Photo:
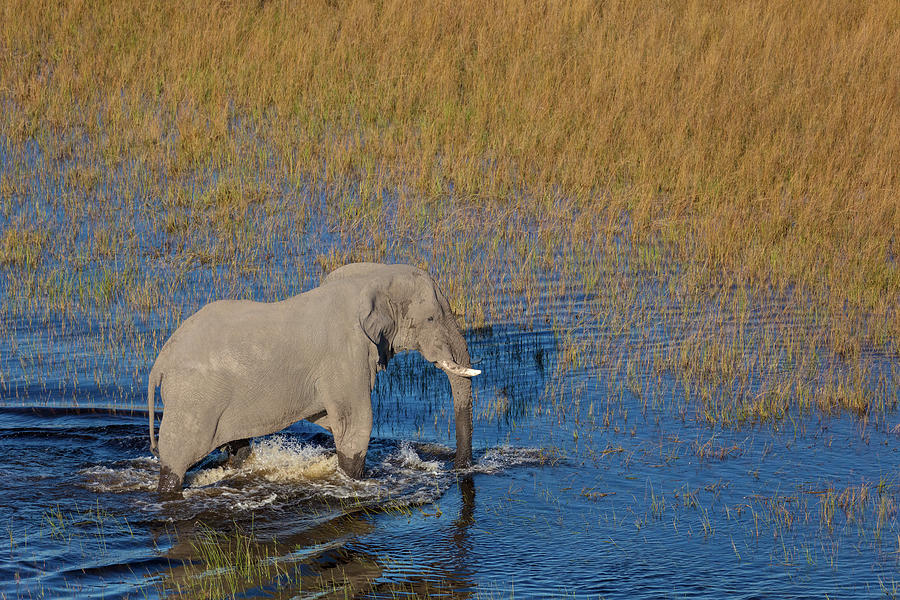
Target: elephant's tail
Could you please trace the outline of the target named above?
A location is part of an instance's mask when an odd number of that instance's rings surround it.
[[[155,390],[159,385],[162,378],[162,374],[157,369],[155,364],[150,373],[148,379],[148,389],[147,393],[148,401],[149,425],[150,445],[150,449],[153,455],[159,457],[155,434]]]

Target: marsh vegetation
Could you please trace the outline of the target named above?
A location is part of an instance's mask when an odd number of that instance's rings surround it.
[[[772,595],[865,589],[896,596],[900,358],[900,100],[900,7],[894,2],[754,2],[724,8],[697,2],[445,3],[375,2],[116,4],[10,2],[0,3],[0,393],[5,498],[9,553],[0,550],[5,597],[90,593],[200,597],[326,593],[334,597],[447,594],[476,597],[689,595],[702,583],[726,591],[756,584]],[[448,472],[444,454],[453,423],[440,378],[414,356],[397,357],[376,388],[375,492],[345,487],[324,454],[315,473],[290,466],[329,442],[302,427],[254,448],[260,461],[247,472],[223,474],[209,463],[196,476],[194,505],[162,507],[144,501],[154,467],[132,409],[142,405],[149,364],[179,322],[212,298],[280,299],[313,287],[326,272],[353,260],[405,262],[430,270],[448,295],[485,374],[476,387],[475,494]],[[513,569],[509,552],[488,553],[498,543],[533,549],[534,563]],[[96,417],[46,411],[75,408],[113,410]],[[674,547],[683,557],[681,579],[666,564]],[[17,506],[31,492],[37,506]]]

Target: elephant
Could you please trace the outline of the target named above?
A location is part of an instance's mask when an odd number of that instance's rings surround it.
[[[446,298],[428,272],[403,264],[352,263],[332,271],[317,288],[274,303],[224,299],[209,303],[185,320],[167,340],[151,368],[148,379],[150,446],[160,463],[158,493],[180,496],[186,470],[217,448],[226,448],[238,460],[249,453],[249,439],[276,432],[301,419],[322,426],[333,434],[340,469],[351,478],[362,478],[373,421],[371,395],[377,374],[397,352],[416,351],[448,375],[453,399],[456,431],[455,469],[463,469],[472,463],[472,378],[482,372],[472,368],[467,346]],[[157,444],[155,437],[155,394],[157,387],[164,406]]]

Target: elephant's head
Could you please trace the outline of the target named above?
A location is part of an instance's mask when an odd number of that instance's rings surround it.
[[[466,344],[446,299],[432,278],[422,270],[405,265],[385,265],[370,263],[355,263],[337,269],[326,278],[325,283],[338,279],[359,278],[363,292],[358,324],[378,350],[379,363],[383,368],[395,353],[410,350],[418,351],[423,357],[445,372],[450,382],[454,405],[457,449],[454,466],[461,468],[471,464],[472,406],[471,378],[481,373],[472,368]]]

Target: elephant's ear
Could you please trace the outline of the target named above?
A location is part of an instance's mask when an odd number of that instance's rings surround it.
[[[432,284],[434,288],[435,295],[440,305],[447,316],[452,318],[453,314],[451,307],[447,298],[439,287],[436,282],[432,281]]]
[[[394,310],[387,296],[380,292],[375,292],[364,301],[359,320],[361,328],[370,341],[375,344],[378,350],[379,363],[382,367],[386,366],[388,361],[393,355],[392,345],[397,329]]]

